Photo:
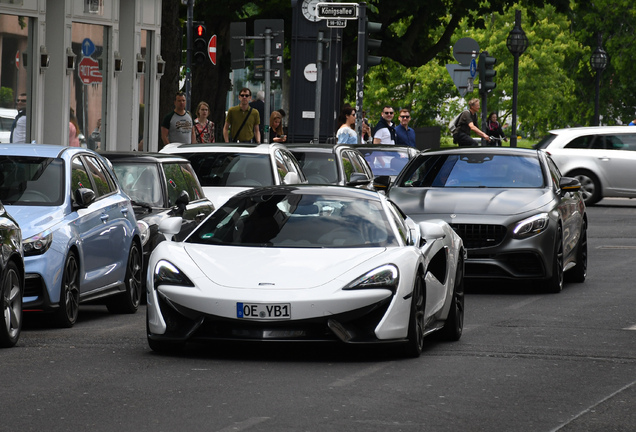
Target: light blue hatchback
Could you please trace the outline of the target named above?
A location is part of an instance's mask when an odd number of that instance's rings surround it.
[[[103,158],[93,151],[83,148],[28,144],[0,145],[0,200],[20,225],[23,237],[25,270],[25,284],[23,307],[25,311],[53,312],[54,323],[62,327],[71,327],[76,322],[80,303],[91,301],[103,301],[112,313],[133,313],[137,310],[141,293],[142,267],[142,253],[139,229],[129,197],[122,191],[113,173]]]

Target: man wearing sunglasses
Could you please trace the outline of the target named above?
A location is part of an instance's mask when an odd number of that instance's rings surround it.
[[[11,126],[10,143],[26,143],[26,110],[27,98],[26,93],[21,93],[16,100],[16,108],[18,112]]]
[[[401,109],[399,115],[400,120],[400,124],[396,126],[395,130],[396,134],[396,145],[416,147],[416,137],[414,129],[409,127],[409,123],[411,119],[410,112],[408,109]]]
[[[385,106],[382,113],[382,117],[374,129],[373,134],[373,144],[385,144],[394,145],[396,142],[396,138],[394,125],[392,121],[394,116],[394,109],[389,106]]]
[[[248,88],[242,88],[239,92],[239,105],[229,108],[225,121],[223,131],[223,136],[226,143],[244,142],[248,143],[250,142],[261,143],[261,138],[259,126],[260,122],[259,111],[250,106],[251,96],[251,90]]]

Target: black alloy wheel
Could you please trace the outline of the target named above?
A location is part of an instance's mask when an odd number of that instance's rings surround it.
[[[75,252],[69,252],[64,267],[60,294],[59,307],[55,314],[55,319],[57,326],[65,328],[70,328],[76,323],[79,310],[80,279],[79,264]]]
[[[557,229],[554,253],[553,254],[553,265],[551,277],[546,280],[545,290],[550,293],[559,293],[563,290],[564,278],[563,265],[564,261],[563,242],[562,227],[559,225]]]
[[[4,324],[0,328],[0,347],[4,348],[14,346],[18,341],[20,336],[23,320],[22,301],[23,293],[22,291],[23,283],[20,277],[17,266],[14,262],[8,262],[0,289],[1,303],[2,312],[4,319]]]
[[[408,326],[408,334],[404,349],[405,355],[409,357],[416,358],[420,356],[424,346],[425,324],[425,283],[419,271],[416,277],[411,299],[411,308]]]
[[[131,314],[136,312],[139,306],[142,292],[142,256],[141,251],[137,243],[133,241],[131,246],[127,263],[125,279],[125,292],[116,295],[109,299],[106,305],[110,313],[127,313]]]
[[[464,259],[462,255],[458,260],[455,281],[453,291],[451,304],[449,313],[440,335],[446,340],[451,341],[458,341],[461,337],[463,332],[465,296],[464,295]]]
[[[576,265],[565,273],[568,281],[576,283],[581,283],[585,281],[587,272],[588,247],[587,230],[587,223],[584,219],[581,228],[580,237],[577,245],[576,256]]]

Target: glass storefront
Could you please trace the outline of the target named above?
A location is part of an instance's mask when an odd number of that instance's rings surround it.
[[[30,142],[30,128],[27,120],[30,106],[29,99],[29,75],[25,66],[29,60],[29,28],[30,22],[29,18],[14,15],[0,14],[0,54],[1,58],[0,77],[0,143],[7,143],[11,141],[12,128],[14,133],[14,142]]]
[[[105,129],[101,127],[104,120],[103,115],[105,111],[105,94],[104,87],[107,82],[105,78],[109,48],[106,42],[110,40],[108,36],[109,27],[98,25],[73,22],[72,27],[72,50],[75,55],[75,65],[70,90],[70,114],[71,124],[75,119],[79,128],[77,132],[80,144],[94,150],[98,150],[106,148],[101,144],[106,142]],[[69,132],[69,145],[73,145],[73,138]],[[69,125],[70,131],[77,128]]]

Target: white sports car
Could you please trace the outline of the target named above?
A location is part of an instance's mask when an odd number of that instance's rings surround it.
[[[376,192],[336,186],[315,186],[301,185],[257,188],[236,195],[210,216],[182,242],[166,241],[159,244],[151,255],[147,277],[147,334],[150,347],[156,351],[170,351],[181,348],[188,341],[232,340],[315,341],[340,341],[348,343],[396,342],[401,344],[406,355],[416,357],[421,353],[426,335],[439,329],[447,340],[459,340],[463,329],[464,305],[463,281],[465,252],[461,238],[442,220],[432,220],[416,224],[382,195]],[[160,225],[160,230],[169,237],[180,230],[180,218],[169,218]]]

